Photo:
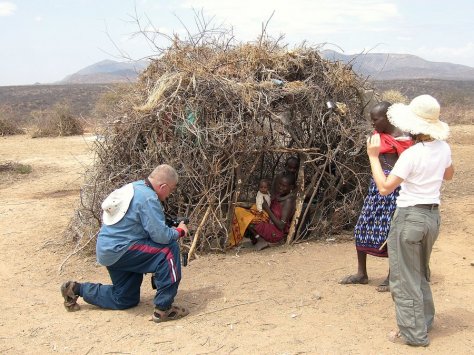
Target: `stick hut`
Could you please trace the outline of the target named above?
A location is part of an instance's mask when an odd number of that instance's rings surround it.
[[[352,226],[358,214],[367,185],[368,164],[365,152],[365,137],[369,125],[364,114],[366,103],[362,94],[367,84],[346,65],[322,59],[317,49],[303,46],[290,50],[271,40],[234,45],[225,42],[191,43],[178,40],[158,58],[154,60],[111,114],[114,124],[110,124],[104,133],[104,139],[96,143],[97,162],[88,172],[81,194],[81,205],[76,211],[67,232],[76,242],[84,244],[94,239],[100,225],[100,203],[112,190],[128,182],[145,177],[157,164],[166,163],[175,167],[180,175],[178,189],[167,203],[166,209],[173,215],[186,215],[191,219],[190,227],[195,233],[194,249],[225,250],[231,218],[236,205],[245,201],[253,201],[259,180],[264,177],[271,179],[280,172],[287,157],[299,156],[301,164],[298,176],[297,209],[288,238],[288,243],[331,235]]]

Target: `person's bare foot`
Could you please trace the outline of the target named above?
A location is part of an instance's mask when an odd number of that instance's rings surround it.
[[[388,340],[393,343],[406,345],[406,343],[401,336],[400,332],[397,330],[391,330],[387,335]]]
[[[339,284],[368,284],[368,278],[367,276],[363,276],[356,274],[354,275],[349,275],[345,277],[339,281]]]
[[[260,251],[268,247],[269,247],[269,243],[264,240],[265,239],[261,238],[262,237],[258,238],[257,243],[255,245],[255,249],[256,251]]]
[[[376,287],[376,290],[379,292],[388,292],[390,291],[389,280],[387,279],[385,279],[381,284]]]
[[[426,347],[430,344],[429,339],[427,343],[417,344],[410,343],[404,340],[399,330],[391,330],[387,335],[388,340],[393,343],[397,344],[408,345],[416,347]]]

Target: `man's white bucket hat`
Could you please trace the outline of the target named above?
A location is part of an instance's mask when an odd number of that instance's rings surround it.
[[[102,220],[104,224],[108,225],[112,225],[117,223],[123,218],[127,211],[129,207],[131,201],[134,195],[134,190],[133,185],[130,183],[120,188],[113,191],[103,202],[101,206],[103,210]]]

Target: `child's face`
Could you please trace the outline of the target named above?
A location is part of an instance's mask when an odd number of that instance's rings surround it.
[[[294,174],[298,171],[299,167],[299,162],[295,159],[291,159],[287,161],[285,166],[285,170],[289,172]]]
[[[262,181],[261,183],[260,181],[259,187],[259,191],[263,194],[267,194],[269,190],[269,186],[267,185],[269,185],[266,181]]]

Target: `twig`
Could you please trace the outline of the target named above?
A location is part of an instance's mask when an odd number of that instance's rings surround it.
[[[219,312],[229,309],[245,305],[253,304],[262,302],[267,301],[272,299],[263,299],[265,300],[261,300],[251,301],[247,302],[233,305],[215,310],[199,314],[194,317],[198,317],[202,316]]]
[[[216,349],[208,352],[197,353],[197,355],[202,355],[209,354],[217,352],[225,346],[225,345],[226,344],[222,345]]]
[[[199,226],[194,235],[192,245],[188,253],[188,258],[190,261],[195,251],[197,244],[197,242],[200,236],[200,233],[203,227],[206,222],[208,217],[211,210],[212,204],[209,204],[209,205],[203,218]]]
[[[74,255],[78,254],[81,251],[93,240],[94,240],[98,232],[95,235],[89,239],[82,247],[69,254],[63,261],[59,267],[58,270],[59,275],[62,271],[62,269],[65,264],[69,259],[71,257]]]
[[[298,190],[296,196],[296,208],[291,223],[289,231],[287,238],[287,244],[290,245],[293,241],[295,237],[299,237],[295,234],[297,231],[297,227],[301,213],[302,207],[303,207],[305,186],[304,185],[304,174],[305,158],[303,155],[303,159],[300,161],[300,165],[298,175],[298,179],[297,188]]]

